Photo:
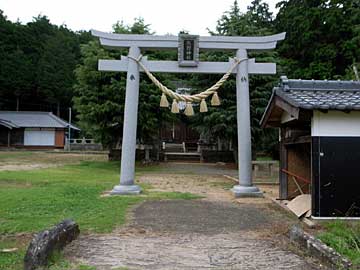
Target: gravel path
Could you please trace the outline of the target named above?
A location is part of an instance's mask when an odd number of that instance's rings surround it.
[[[122,267],[128,267],[122,269],[146,269],[153,270],[162,269],[166,270],[211,269],[250,269],[302,269],[306,270],[317,269],[313,267],[301,258],[288,251],[285,251],[277,247],[267,240],[262,240],[251,236],[227,233],[223,234],[208,235],[198,234],[147,235],[127,236],[104,236],[89,238],[85,241],[81,242],[78,247],[86,252],[85,264],[96,265],[98,269],[114,269]],[[93,246],[89,249],[89,243]]]
[[[140,177],[137,181],[145,183],[151,183],[156,190],[180,191],[189,191],[203,195],[204,199],[187,201],[181,200],[147,201],[141,204],[134,209],[128,224],[110,234],[102,235],[83,235],[66,249],[66,255],[76,261],[97,267],[97,270],[123,269],[132,270],[158,270],[221,269],[225,270],[242,269],[322,269],[313,262],[298,255],[290,250],[285,235],[290,225],[298,221],[280,211],[268,199],[235,199],[226,188],[233,183],[229,180],[220,176],[198,175],[162,175],[148,175]]]

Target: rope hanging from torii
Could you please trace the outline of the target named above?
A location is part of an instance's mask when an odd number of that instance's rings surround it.
[[[211,104],[213,106],[219,106],[220,102],[217,91],[229,77],[235,68],[243,61],[247,60],[247,58],[243,59],[234,58],[234,63],[229,69],[214,85],[202,92],[194,95],[189,95],[179,94],[163,85],[146,67],[141,61],[142,55],[136,58],[129,56],[127,57],[137,62],[140,67],[142,68],[149,78],[162,92],[160,107],[169,107],[169,103],[166,97],[166,95],[173,99],[171,110],[172,113],[179,113],[178,101],[186,102],[185,115],[190,116],[194,114],[192,103],[195,102],[200,102],[200,112],[208,112],[207,105],[205,99],[211,95],[212,95]]]

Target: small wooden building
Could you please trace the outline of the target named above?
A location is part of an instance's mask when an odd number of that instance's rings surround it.
[[[69,123],[56,116],[50,112],[3,111],[0,111],[0,147],[15,148],[40,149],[47,149],[64,148],[65,142],[65,133],[68,131]],[[71,129],[79,130],[76,126],[70,125]]]
[[[280,199],[291,199],[303,192],[312,194],[312,217],[360,217],[360,173],[359,169],[360,159],[360,82],[348,81],[291,80],[283,76],[278,87],[275,87],[261,122],[262,127],[280,127]]]

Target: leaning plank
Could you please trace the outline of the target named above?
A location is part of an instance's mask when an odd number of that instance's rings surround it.
[[[304,194],[300,195],[295,198],[288,203],[287,206],[297,217],[301,217],[311,209],[311,195],[309,194]]]
[[[49,230],[45,230],[35,235],[30,244],[26,253],[24,260],[24,270],[34,270],[40,267],[44,267],[48,265],[49,260],[54,253],[59,251],[63,249],[66,245],[76,239],[80,232],[78,225],[74,221],[70,220],[64,220]]]

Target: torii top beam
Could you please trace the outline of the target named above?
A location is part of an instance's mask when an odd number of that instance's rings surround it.
[[[274,35],[253,37],[237,36],[201,36],[199,39],[199,48],[205,50],[235,50],[239,49],[254,50],[263,50],[274,49],[278,41],[285,40],[286,32]],[[128,48],[132,46],[147,49],[174,49],[178,48],[179,42],[178,36],[174,36],[170,35],[166,36],[126,34],[116,34],[101,32],[102,31],[90,30],[93,36],[99,37],[101,45],[110,48]]]

